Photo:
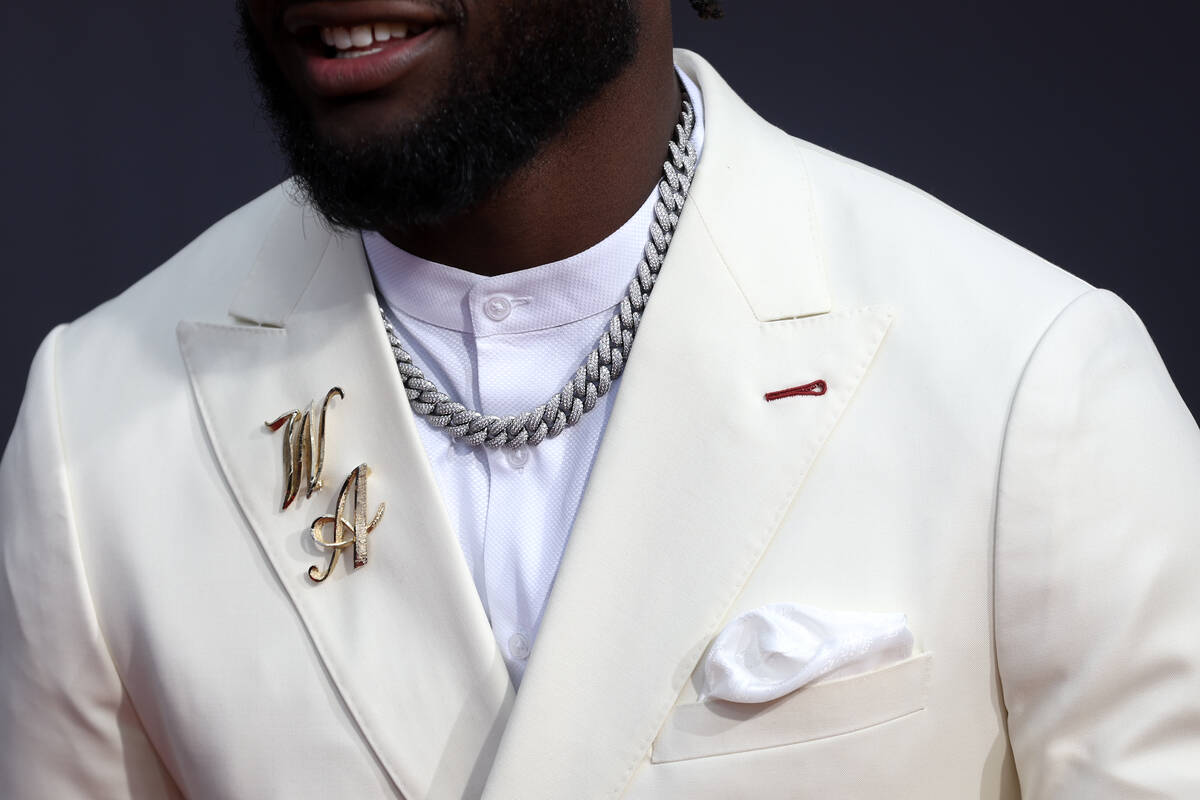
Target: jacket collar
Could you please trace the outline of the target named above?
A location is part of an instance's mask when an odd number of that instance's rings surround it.
[[[798,142],[768,123],[747,106],[703,58],[687,50],[676,50],[676,61],[701,87],[707,112],[706,147],[689,201],[700,210],[713,246],[757,319],[762,322],[803,317],[829,312],[832,306],[814,206],[813,192]]]

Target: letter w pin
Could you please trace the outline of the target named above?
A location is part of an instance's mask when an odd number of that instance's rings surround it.
[[[286,425],[284,437],[283,450],[287,481],[281,510],[286,510],[298,496],[303,476],[307,472],[308,478],[306,492],[307,498],[322,487],[322,474],[325,452],[325,434],[326,416],[331,400],[335,397],[344,398],[344,391],[336,386],[328,391],[321,407],[315,432],[313,428],[314,403],[303,414],[298,410],[292,410],[265,424],[273,433]]]

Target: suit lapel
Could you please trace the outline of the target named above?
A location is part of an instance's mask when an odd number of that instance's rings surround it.
[[[411,798],[478,796],[511,704],[512,687],[438,493],[380,323],[359,237],[331,235],[295,206],[284,207],[231,313],[262,325],[180,324],[179,339],[204,423],[221,467],[283,590],[291,598],[347,708],[399,791]],[[323,584],[314,584],[306,574],[310,564],[325,567],[329,556],[313,544],[308,528],[316,516],[333,513],[341,483],[360,462],[370,465],[368,521],[381,501],[388,509],[369,539],[369,564],[355,571],[350,550]],[[263,422],[322,399],[332,386],[342,386],[346,397],[332,400],[327,419],[324,489],[281,510],[285,477],[282,454],[283,432],[269,433]]]
[[[693,191],[643,321],[540,629],[538,639],[484,795],[488,798],[612,797],[626,786],[706,647],[775,533],[820,449],[851,401],[891,322],[882,308],[829,313],[830,302],[811,219],[806,178],[791,140],[753,117],[705,63],[684,52],[677,59],[702,86],[706,113],[706,144]],[[765,393],[824,380],[826,393],[766,402]],[[780,180],[779,197],[759,197],[754,184],[771,165]],[[756,246],[756,229],[775,243],[780,231],[795,231],[792,248]]]

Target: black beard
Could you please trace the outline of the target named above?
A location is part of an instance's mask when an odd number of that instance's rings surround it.
[[[445,96],[420,120],[347,143],[321,134],[282,72],[250,16],[245,0],[237,0],[242,42],[277,141],[305,198],[336,228],[400,231],[438,224],[476,207],[533,157],[545,143],[561,131],[569,119],[625,68],[637,52],[638,25],[630,0],[514,2],[504,14],[500,29],[488,34],[496,45],[485,64],[466,60],[457,67]]]

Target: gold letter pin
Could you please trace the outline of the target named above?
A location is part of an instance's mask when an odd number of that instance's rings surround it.
[[[370,473],[369,467],[364,463],[354,469],[343,484],[334,514],[320,516],[312,522],[311,533],[314,540],[319,546],[332,550],[328,565],[323,573],[316,564],[310,568],[308,574],[313,581],[319,583],[325,580],[336,566],[342,550],[354,545],[354,565],[356,569],[367,564],[368,558],[367,537],[376,528],[384,513],[386,504],[381,503],[369,524],[366,519],[368,506],[367,491],[367,479]],[[352,486],[354,487],[353,524],[347,523],[343,516]],[[326,540],[324,532],[328,525],[334,526],[333,541]]]
[[[298,410],[287,412],[273,421],[265,423],[271,432],[275,432],[286,423],[283,453],[287,475],[287,481],[282,509],[287,509],[298,495],[303,473],[307,470],[308,477],[306,498],[322,487],[321,475],[323,468],[325,449],[325,418],[332,397],[344,398],[344,390],[335,386],[328,391],[321,408],[314,440],[312,420],[314,403],[303,414]]]

